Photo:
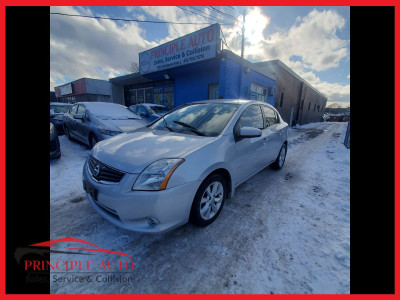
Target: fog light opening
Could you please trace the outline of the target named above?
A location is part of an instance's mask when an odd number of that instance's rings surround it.
[[[151,226],[155,226],[159,224],[160,223],[157,219],[152,217],[148,217],[147,220],[148,224]]]

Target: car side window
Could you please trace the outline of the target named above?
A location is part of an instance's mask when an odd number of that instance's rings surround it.
[[[138,106],[137,108],[137,106],[133,106],[132,108],[131,106],[131,110],[135,113],[137,113]]]
[[[238,122],[239,129],[245,127],[252,127],[260,129],[263,129],[263,116],[259,105],[252,105],[246,109],[242,114]]]
[[[265,128],[266,128],[275,124],[279,123],[279,120],[277,115],[275,111],[272,109],[266,106],[262,106],[262,111],[263,109]]]
[[[146,116],[147,114],[147,112],[145,108],[141,106],[139,106],[138,109],[138,114],[141,115],[139,114],[144,113]]]
[[[76,105],[74,105],[70,108],[69,113],[72,114],[76,114],[76,112],[78,107],[77,103]]]
[[[77,112],[77,114],[79,114],[85,117],[86,115],[86,109],[83,105],[79,105]]]

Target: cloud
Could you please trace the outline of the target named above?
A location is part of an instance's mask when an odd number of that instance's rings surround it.
[[[108,79],[108,74],[126,74],[131,61],[138,61],[138,53],[157,45],[147,41],[143,37],[143,31],[137,23],[124,23],[118,24],[114,21],[52,15],[50,19],[50,77],[62,79],[66,77],[78,79],[84,77],[89,77],[103,79]],[[82,13],[82,8],[64,7],[52,7],[50,11],[72,14],[78,14]],[[85,9],[85,14],[91,14],[90,9]],[[50,86],[52,89],[52,80]]]
[[[264,36],[264,31],[270,23],[270,18],[264,15],[260,8],[256,7],[249,10],[246,16],[246,30],[245,57],[257,61],[263,61],[275,59],[280,59],[305,80],[315,88],[328,97],[328,101],[347,103],[350,101],[350,85],[321,81],[315,72],[337,68],[341,61],[349,57],[349,42],[341,39],[336,35],[337,31],[344,28],[346,20],[334,10],[326,10],[322,11],[314,10],[304,17],[298,17],[294,25],[286,31],[281,29],[269,36]],[[235,53],[240,55],[241,41],[241,35],[237,33],[237,29],[227,28],[227,41],[229,46]],[[292,59],[296,57],[296,62]]]
[[[264,60],[279,59],[288,65],[292,56],[296,56],[301,57],[304,66],[315,71],[321,71],[338,67],[340,62],[345,58],[349,56],[349,42],[341,39],[336,35],[337,31],[343,29],[347,21],[335,11],[331,10],[320,11],[316,10],[311,11],[308,15],[302,18],[297,18],[296,24],[286,31],[281,30],[266,37],[262,34],[270,22],[269,18],[263,14],[260,8],[255,7],[249,11],[246,17],[246,26],[251,28],[249,36],[246,31],[245,56],[258,60]],[[232,50],[239,53],[240,49],[238,41],[239,37],[231,30],[229,33],[229,40],[232,44]],[[258,27],[254,26],[258,21]]]
[[[86,77],[106,79],[128,73],[130,62],[138,60],[138,53],[205,27],[206,25],[178,25],[168,24],[168,36],[155,41],[149,41],[145,39],[145,30],[137,23],[116,22],[111,20],[101,20],[85,18],[51,15],[50,20],[50,88],[66,82],[71,78],[75,79]],[[349,85],[321,81],[314,72],[336,68],[341,61],[349,56],[349,42],[337,37],[336,32],[345,26],[345,19],[333,10],[318,11],[314,10],[304,17],[298,17],[294,25],[286,31],[282,29],[268,36],[263,35],[272,20],[261,11],[257,6],[247,10],[246,21],[246,39],[245,56],[253,61],[263,61],[273,59],[280,59],[314,87],[328,96],[328,101],[347,102],[350,98]],[[126,11],[137,18],[142,19],[149,16],[165,21],[203,23],[212,23],[214,22],[198,15],[192,14],[176,7],[134,7],[126,7]],[[240,55],[241,43],[240,19],[235,26],[221,26],[228,44],[233,51]],[[52,7],[51,11],[72,14],[94,15],[90,8],[82,7]],[[203,9],[207,14],[216,15],[212,10]],[[227,19],[227,23],[233,22]],[[294,56],[299,59],[293,60]]]

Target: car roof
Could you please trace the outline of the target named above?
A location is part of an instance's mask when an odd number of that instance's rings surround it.
[[[82,104],[86,106],[87,108],[94,107],[99,107],[104,106],[102,107],[113,106],[120,106],[126,108],[128,108],[125,106],[117,103],[109,102],[99,102],[95,101],[97,102],[78,102],[74,104]]]
[[[150,106],[165,107],[165,106],[159,104],[147,103],[142,103],[137,105]]]
[[[228,103],[235,104],[239,104],[243,105],[246,104],[258,104],[267,105],[273,107],[273,106],[265,102],[261,101],[244,99],[217,99],[213,100],[208,100],[189,102],[190,103],[225,103],[230,104]]]
[[[73,105],[69,103],[55,102],[50,102],[50,105],[56,105],[63,106],[67,105],[71,106]]]

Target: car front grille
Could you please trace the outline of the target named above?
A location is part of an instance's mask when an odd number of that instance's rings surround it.
[[[91,156],[90,157],[88,163],[88,165],[91,175],[94,179],[98,181],[102,181],[116,183],[120,182],[123,177],[125,173],[122,172],[112,168],[108,166],[97,160]]]

